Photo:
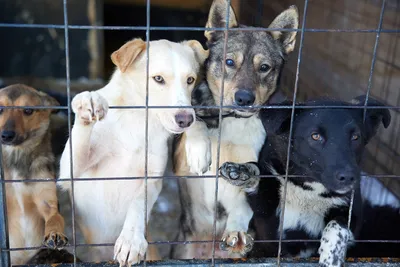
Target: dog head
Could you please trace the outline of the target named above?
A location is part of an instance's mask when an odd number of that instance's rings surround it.
[[[390,123],[391,118],[389,110],[384,108],[383,104],[370,98],[368,102],[368,106],[382,106],[382,108],[374,109],[367,109],[364,122],[364,109],[348,108],[350,104],[345,102],[324,100],[310,101],[300,105],[305,106],[343,106],[343,108],[300,108],[295,110],[295,115],[293,119],[293,130],[291,144],[291,162],[299,167],[304,174],[323,184],[329,191],[341,194],[349,192],[360,179],[360,169],[359,165],[363,151],[367,143],[376,133],[381,122],[386,129]],[[268,135],[289,135],[292,109],[273,109],[271,110],[262,110],[260,115]],[[365,96],[360,96],[353,101],[354,105],[364,106]],[[290,101],[282,104],[291,105]]]
[[[193,40],[180,43],[176,43],[164,40],[150,42],[149,52],[148,89],[148,106],[191,106],[191,94],[198,77],[200,71],[200,67],[208,56],[208,51],[204,50],[200,43]],[[141,100],[143,105],[145,105],[147,83],[146,82],[147,68],[146,43],[140,39],[134,39],[124,45],[111,56],[112,60],[126,80],[130,81],[134,84],[137,95]],[[175,133],[181,133],[195,122],[195,116],[194,109],[190,108],[162,109],[160,108],[149,111],[156,113],[164,127],[170,132]]]
[[[50,123],[50,117],[52,110],[48,109],[33,109],[29,108],[19,109],[12,109],[0,108],[0,140],[3,145],[19,146],[40,140],[47,131]],[[58,106],[59,104],[55,99],[42,92],[40,92],[28,86],[21,84],[16,84],[4,88],[0,90],[0,106]]]
[[[244,109],[240,107],[249,106],[260,105],[266,102],[276,89],[278,80],[286,57],[295,47],[296,35],[296,31],[291,32],[269,31],[252,31],[248,28],[243,31],[229,31],[227,40],[226,53],[226,59],[224,62],[224,47],[225,35],[223,31],[215,31],[209,30],[205,32],[208,47],[210,51],[210,55],[206,62],[206,68],[207,82],[217,104],[219,105],[222,89],[222,82],[224,79],[223,106],[235,106],[234,112],[239,116],[247,117],[252,115],[257,109]],[[235,28],[244,27],[239,25],[232,7],[229,7],[226,0],[214,0],[209,13],[208,21],[206,27],[211,28]],[[293,6],[282,12],[268,27],[276,29],[278,28],[298,29],[298,12],[296,7]],[[226,20],[228,7],[229,9],[229,21],[227,26]]]

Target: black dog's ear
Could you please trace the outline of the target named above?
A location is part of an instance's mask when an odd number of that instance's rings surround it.
[[[226,22],[227,12],[229,8],[229,18],[228,27],[231,28],[238,27],[238,24],[235,13],[232,7],[228,5],[228,0],[214,0],[210,9],[208,19],[206,26],[208,28],[226,28]],[[215,37],[218,33],[222,34],[222,31],[218,31],[206,30],[205,32],[205,36],[210,43],[215,42]]]
[[[388,108],[384,108],[385,106],[384,104],[370,97],[368,99],[367,106],[382,106],[383,108],[379,108],[367,109],[366,113],[365,126],[364,125],[366,140],[367,142],[375,135],[378,129],[381,122],[386,129],[389,126],[391,121],[391,116],[390,112]],[[364,106],[366,99],[366,95],[362,95],[355,98],[350,103],[355,104],[360,106]],[[364,109],[360,109],[359,113],[363,118],[364,113]]]
[[[280,103],[276,105],[273,105],[273,108],[262,109],[259,116],[268,135],[278,135],[289,131],[290,127],[290,122],[292,110],[291,108],[283,108],[283,106],[292,106],[293,102],[288,100]]]
[[[297,6],[291,6],[276,17],[272,23],[270,24],[268,28],[294,29],[298,29],[299,20],[299,16]],[[271,31],[271,35],[272,35],[274,39],[279,40],[282,44],[286,54],[287,54],[293,51],[295,46],[297,31]]]

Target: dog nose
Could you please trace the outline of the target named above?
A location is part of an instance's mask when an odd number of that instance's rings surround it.
[[[1,137],[2,141],[6,142],[10,142],[13,141],[16,135],[17,134],[13,131],[4,131],[1,133]]]
[[[348,185],[352,184],[355,180],[356,177],[356,173],[352,171],[346,170],[344,171],[338,171],[336,175],[336,178],[338,182],[342,185]]]
[[[175,120],[179,127],[183,128],[187,128],[188,127],[193,123],[194,119],[193,115],[192,114],[184,113],[177,113],[179,114],[175,115]]]
[[[238,90],[235,94],[235,101],[238,106],[248,106],[253,104],[255,100],[255,96],[251,91],[247,90]]]

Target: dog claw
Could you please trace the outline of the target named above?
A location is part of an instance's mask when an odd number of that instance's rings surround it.
[[[238,239],[239,238],[236,237],[232,238],[232,239],[229,245],[232,247],[234,247],[236,244],[238,240]]]
[[[46,247],[53,249],[61,248],[65,246],[68,242],[68,240],[66,236],[64,234],[55,232],[51,232],[45,236],[43,243]]]
[[[243,256],[252,249],[253,243],[253,239],[251,236],[244,232],[231,232],[224,234],[224,235],[220,244],[220,249],[226,251],[230,253],[238,253]]]
[[[83,92],[74,97],[71,104],[73,111],[84,125],[88,125],[101,120],[105,117],[108,111],[108,104],[106,100],[102,96],[96,92]]]

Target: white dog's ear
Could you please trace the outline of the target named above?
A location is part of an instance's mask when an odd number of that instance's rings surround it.
[[[133,39],[125,44],[120,48],[116,51],[112,53],[111,58],[112,61],[120,70],[123,74],[126,71],[129,66],[131,66],[134,61],[146,47],[146,43],[141,39]]]
[[[205,50],[201,44],[201,43],[196,40],[188,40],[190,41],[185,41],[181,44],[189,46],[193,51],[194,51],[196,59],[199,63],[199,64],[203,65],[206,59],[208,58],[209,54],[209,50]]]
[[[276,17],[272,23],[270,24],[268,28],[294,29],[298,29],[299,20],[299,16],[297,6],[291,6]],[[294,50],[295,46],[297,31],[271,31],[271,35],[272,35],[274,39],[279,40],[282,44],[285,50],[286,54],[290,53]]]

